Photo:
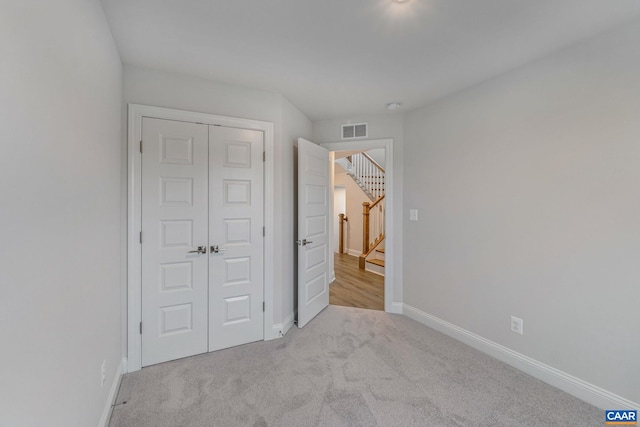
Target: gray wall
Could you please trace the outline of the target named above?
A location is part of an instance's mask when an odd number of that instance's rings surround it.
[[[404,265],[405,301],[411,306],[631,400],[640,403],[640,309],[640,52],[640,21],[575,46],[412,113],[406,116],[404,171],[404,209],[419,208],[419,222],[404,222]],[[510,314],[524,319],[524,336],[510,332]]]
[[[394,182],[394,196],[395,206],[386,208],[393,208],[395,236],[395,248],[385,247],[393,258],[395,268],[393,280],[393,302],[400,304],[403,300],[403,290],[402,286],[403,280],[403,214],[402,210],[403,204],[403,169],[404,123],[402,115],[398,113],[392,113],[385,115],[360,116],[331,120],[313,121],[312,141],[317,144],[341,141],[341,124],[369,122],[368,135],[369,139],[393,138]]]
[[[120,299],[120,202],[122,67],[99,1],[47,0],[2,2],[0,17],[0,51],[3,55],[0,70],[0,125],[3,140],[0,161],[0,193],[2,201],[0,212],[0,319],[0,426],[96,426],[101,418],[116,371],[121,364]],[[106,383],[101,387],[101,364],[106,360]]]
[[[310,139],[312,127],[312,122],[285,98],[282,98],[282,113],[283,133],[281,151],[275,155],[280,159],[280,164],[287,166],[282,168],[282,190],[285,196],[282,214],[276,217],[278,230],[276,234],[281,234],[283,239],[282,254],[283,267],[282,284],[283,291],[281,300],[282,319],[278,323],[285,322],[284,328],[291,326],[295,315],[294,310],[297,310],[297,291],[293,289],[297,284],[297,259],[298,251],[295,242],[297,234],[297,165],[297,146],[298,138]]]

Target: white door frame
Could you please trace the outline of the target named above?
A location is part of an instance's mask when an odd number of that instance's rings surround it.
[[[363,150],[364,151],[377,148],[385,148],[385,154],[385,248],[391,248],[391,256],[385,256],[384,297],[384,308],[385,312],[395,312],[393,306],[393,288],[394,268],[393,255],[395,251],[394,241],[395,231],[393,228],[394,220],[394,208],[393,187],[394,183],[393,160],[393,139],[377,139],[375,140],[365,140],[336,142],[320,144],[323,147],[328,149],[332,153],[338,151]],[[330,273],[334,275],[333,257],[330,257]],[[333,239],[330,239],[330,253],[334,253]],[[333,221],[329,221],[330,231],[332,237],[333,235]],[[330,197],[330,212],[333,212],[333,197]],[[333,192],[333,174],[331,187]]]
[[[264,340],[276,338],[273,334],[273,298],[275,241],[274,240],[274,124],[269,122],[223,116],[135,104],[128,104],[128,218],[127,319],[127,372],[133,372],[141,369],[141,337],[140,332],[141,314],[141,247],[139,243],[141,226],[141,167],[140,144],[142,137],[142,118],[146,117],[246,129],[258,130],[264,132],[264,149],[266,154],[264,174],[264,222],[265,226],[264,247],[264,298],[265,302],[264,323]]]

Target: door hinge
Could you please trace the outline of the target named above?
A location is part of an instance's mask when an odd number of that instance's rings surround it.
[[[142,334],[142,322],[140,322],[139,327],[140,334]]]
[[[142,232],[140,232],[139,235],[139,241],[141,245],[142,243]]]
[[[264,301],[262,305],[263,311],[264,313],[265,311],[265,303]]]
[[[263,238],[266,234],[265,226],[263,226],[263,231],[262,229],[263,233]]]
[[[143,151],[143,142],[144,141],[140,140],[140,146],[139,148],[141,154]]]
[[[263,162],[266,162],[266,153],[267,152],[263,151]]]

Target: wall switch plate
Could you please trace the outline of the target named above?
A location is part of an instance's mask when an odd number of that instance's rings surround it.
[[[523,319],[513,316],[511,316],[511,331],[518,334],[523,335]]]
[[[418,210],[416,209],[410,209],[409,212],[409,220],[412,221],[418,221]]]

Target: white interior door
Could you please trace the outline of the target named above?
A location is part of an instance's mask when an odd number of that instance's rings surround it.
[[[329,151],[300,137],[298,141],[298,319],[298,327],[302,327],[312,319],[329,304],[329,227],[330,205],[329,199],[331,191]]]
[[[263,284],[263,196],[263,133],[259,131],[210,126],[209,139],[209,206],[210,216],[209,239],[210,250],[209,257],[209,351],[225,348],[264,339]]]
[[[263,132],[149,118],[142,118],[143,151],[142,160],[142,248],[141,257],[142,279],[142,367],[263,339],[264,335],[264,248]]]
[[[206,251],[208,222],[208,126],[183,122],[143,118],[142,129],[144,148],[142,159],[142,250],[141,257],[142,279],[142,367],[207,351],[208,311],[207,303],[208,293],[208,260],[206,254],[192,253],[201,245]]]

